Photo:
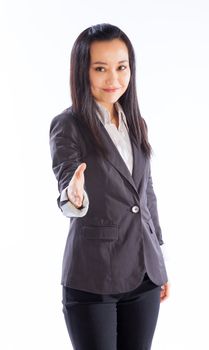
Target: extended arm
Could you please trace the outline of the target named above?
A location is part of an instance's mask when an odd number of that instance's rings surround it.
[[[79,145],[79,138],[78,131],[76,127],[75,123],[70,115],[63,114],[55,117],[52,121],[50,127],[50,146],[52,161],[52,165],[53,171],[58,182],[58,189],[60,193],[59,197],[57,199],[57,203],[59,207],[65,216],[69,217],[84,216],[87,212],[89,203],[87,194],[84,190],[84,195],[83,206],[78,210],[69,200],[67,194],[67,190],[69,183],[73,176],[75,171],[79,165],[82,161],[81,153]]]

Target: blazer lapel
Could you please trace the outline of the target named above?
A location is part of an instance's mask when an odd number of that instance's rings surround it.
[[[132,138],[130,136],[132,146],[133,156],[133,169],[132,176],[135,184],[139,192],[139,187],[143,176],[144,174],[146,163],[147,161],[145,156],[140,146],[136,145]]]
[[[108,133],[103,124],[100,121],[101,125],[101,136],[103,140],[108,152],[107,159],[116,170],[119,171],[122,176],[126,178],[126,179],[131,185],[134,189],[138,196],[138,189],[144,172],[146,161],[145,157],[142,152],[140,147],[136,146],[131,137],[130,138],[132,146],[133,156],[133,170],[132,175],[130,172],[126,164],[120,154],[118,150]]]

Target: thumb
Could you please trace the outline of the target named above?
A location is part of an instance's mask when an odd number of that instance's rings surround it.
[[[77,168],[75,174],[76,172],[76,177],[78,178],[82,175],[85,170],[87,165],[85,164],[87,163],[81,163]]]

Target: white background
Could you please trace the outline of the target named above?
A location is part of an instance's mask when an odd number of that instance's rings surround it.
[[[80,32],[91,25],[106,22],[119,26],[130,38],[135,49],[137,61],[137,88],[141,112],[148,124],[150,141],[155,151],[152,163],[153,184],[158,198],[158,207],[163,236],[167,249],[167,265],[171,286],[171,297],[162,304],[153,343],[153,350],[178,350],[209,349],[208,329],[209,295],[208,213],[209,177],[208,163],[209,135],[208,125],[209,109],[208,101],[209,61],[209,5],[207,1],[181,0],[106,1],[28,0],[10,1],[1,1],[0,13],[1,53],[0,75],[1,87],[0,135],[1,165],[1,211],[0,274],[1,278],[0,299],[1,334],[0,347],[5,350],[71,349],[70,343],[62,312],[60,279],[62,258],[69,223],[58,208],[56,201],[58,193],[56,180],[52,171],[48,138],[49,126],[52,118],[70,105],[69,80],[69,62],[72,45]]]

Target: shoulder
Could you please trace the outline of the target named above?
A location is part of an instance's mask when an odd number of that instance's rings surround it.
[[[79,132],[79,123],[80,125],[79,119],[72,109],[72,106],[70,106],[57,115],[51,120],[50,127],[50,135],[55,135],[70,136],[71,134],[75,134],[74,135],[78,132]]]
[[[50,132],[54,127],[59,126],[65,126],[69,125],[75,122],[75,115],[72,110],[72,106],[70,106],[57,115],[52,118],[50,125]]]

